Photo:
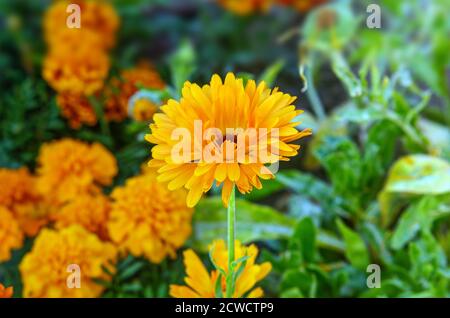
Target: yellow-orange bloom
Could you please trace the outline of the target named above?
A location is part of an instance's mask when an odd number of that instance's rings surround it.
[[[275,89],[270,90],[263,81],[258,85],[250,79],[245,86],[242,79],[238,79],[230,72],[223,83],[218,75],[213,76],[209,85],[200,86],[189,82],[184,83],[181,101],[169,100],[167,104],[161,107],[162,113],[158,113],[153,116],[154,123],[150,125],[151,133],[146,136],[146,140],[157,145],[152,148],[152,159],[149,163],[150,167],[158,168],[158,182],[168,182],[169,190],[174,190],[184,186],[188,190],[187,203],[191,208],[199,201],[203,193],[207,192],[215,180],[217,185],[222,185],[222,200],[226,206],[234,183],[241,193],[248,193],[255,187],[261,189],[260,179],[271,179],[275,176],[266,166],[296,155],[301,146],[290,143],[312,133],[309,128],[300,132],[296,128],[299,123],[293,121],[302,111],[296,109],[293,103],[296,98]],[[187,153],[183,154],[183,161],[173,157],[180,151],[180,139],[172,137],[183,129],[189,136]],[[262,151],[265,155],[254,156]],[[257,135],[250,137],[255,130]],[[230,128],[233,132],[229,133]]]
[[[140,63],[137,67],[122,71],[120,78],[115,78],[112,80],[110,90],[106,93],[108,97],[107,98],[105,109],[106,116],[109,120],[116,121],[124,120],[128,115],[128,103],[131,96],[137,92],[140,88],[157,89],[164,89],[165,84],[155,69],[149,63]]]
[[[158,109],[158,105],[157,105],[148,99],[146,98],[141,98],[137,100],[134,103],[132,110],[133,119],[137,121],[146,121],[151,120],[151,119]]]
[[[213,270],[210,274],[193,250],[189,249],[184,252],[184,261],[187,277],[184,279],[187,286],[173,285],[170,286],[170,296],[178,298],[214,298],[216,295],[216,283],[219,276],[218,270]],[[248,257],[243,270],[236,282],[233,298],[239,298],[243,297],[252,298],[264,296],[262,288],[254,288],[255,284],[265,278],[271,270],[272,266],[268,261],[260,265],[254,263],[258,254],[258,248],[253,244],[247,247],[236,241],[235,244],[235,254],[236,260],[246,256]],[[213,242],[212,247],[212,256],[214,263],[226,273],[228,273],[228,253],[224,240],[218,240]],[[222,294],[225,295],[226,285],[225,277],[222,277]]]
[[[277,2],[283,5],[286,5],[291,6],[297,10],[301,12],[305,12],[310,10],[315,7],[320,5],[328,1],[329,0],[277,0]]]
[[[94,126],[97,122],[97,118],[94,110],[87,97],[82,95],[65,92],[57,95],[57,105],[61,110],[62,116],[69,120],[69,124],[72,128],[76,129],[80,128],[82,124],[90,126]]]
[[[23,234],[19,227],[19,225],[15,219],[11,211],[4,207],[5,206],[0,206],[0,262],[7,261],[11,258],[11,250],[21,248],[23,244]]]
[[[109,71],[109,59],[105,51],[95,45],[95,39],[92,39],[91,33],[85,31],[85,35],[77,41],[67,41],[55,43],[50,49],[44,60],[43,67],[43,77],[53,89],[60,93],[69,93],[88,96],[98,92],[103,86]],[[65,32],[72,32],[76,29],[69,29],[67,27]]]
[[[19,267],[24,287],[23,292],[23,297],[50,298],[99,297],[104,289],[101,285],[95,283],[92,279],[101,279],[106,280],[109,276],[103,271],[102,266],[114,271],[113,264],[116,259],[116,248],[110,243],[103,242],[96,236],[78,225],[73,226],[57,231],[49,229],[43,229],[36,238],[32,249],[23,259]],[[78,265],[81,272],[81,288],[69,288],[68,283],[68,269],[69,265]]]
[[[54,214],[55,226],[58,229],[64,228],[74,224],[78,224],[93,233],[97,234],[101,239],[106,240],[108,239],[107,227],[106,227],[111,207],[109,200],[106,196],[100,194],[98,195],[82,195],[78,196],[62,207],[58,212]]]
[[[117,174],[117,164],[113,155],[102,145],[98,143],[90,144],[68,138],[52,142],[42,145],[38,158],[38,163],[37,172],[38,176],[37,185],[39,191],[43,196],[51,198],[54,204],[58,205],[71,200],[82,194],[96,194],[101,192],[101,186],[110,185],[114,176]]]
[[[40,197],[36,188],[36,178],[32,176],[26,168],[12,169],[0,168],[0,199],[0,204],[9,209],[13,214],[23,232],[28,236],[34,236],[42,226],[48,223],[49,219],[48,217],[50,212],[49,208],[42,198]]]
[[[154,173],[148,170],[145,174],[128,179],[124,187],[118,187],[112,192],[113,204],[108,227],[111,240],[117,244],[122,251],[128,252],[136,256],[143,256],[153,263],[160,263],[166,256],[175,257],[177,249],[182,246],[191,233],[191,219],[193,211],[187,207],[185,202],[186,194],[184,190],[170,191],[157,182]]]
[[[13,288],[12,286],[7,288],[5,288],[3,284],[0,283],[0,298],[12,298],[13,294]]]
[[[268,11],[272,4],[274,0],[219,0],[220,5],[226,9],[240,15],[247,15],[256,12],[264,12]]]
[[[68,29],[74,34],[79,33],[76,39],[80,42],[84,40],[81,36],[82,32],[88,31],[95,35],[100,46],[104,48],[109,48],[113,46],[115,42],[115,35],[120,23],[119,18],[112,5],[105,1],[81,0],[60,0],[53,3],[46,11],[43,21],[44,32],[46,41],[50,45],[56,45],[56,42],[61,42],[64,37],[63,33]],[[71,29],[67,27],[67,20],[70,14],[66,11],[70,4],[74,4],[79,5],[80,9],[81,21],[80,29],[74,28]]]

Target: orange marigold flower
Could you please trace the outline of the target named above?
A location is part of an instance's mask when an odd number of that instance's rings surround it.
[[[64,228],[74,224],[79,224],[89,231],[96,234],[103,240],[107,240],[108,236],[106,224],[108,219],[111,207],[110,202],[106,196],[102,195],[80,195],[62,207],[58,212],[54,214],[55,226],[58,229]]]
[[[13,288],[12,286],[7,288],[5,288],[3,284],[0,283],[0,298],[12,298],[13,294]]]
[[[327,2],[329,0],[278,0],[278,4],[279,3],[283,5],[286,5],[294,7],[295,9],[301,12],[305,12],[310,10],[315,7]]]
[[[134,120],[139,121],[146,121],[151,120],[151,119],[158,109],[158,105],[146,98],[140,98],[135,101],[132,106],[132,116]]]
[[[192,249],[184,251],[184,262],[187,276],[184,280],[188,286],[170,285],[170,296],[178,298],[212,298],[216,297],[216,285],[219,274],[219,270],[214,270],[209,274],[199,258]],[[233,298],[239,298],[246,297],[248,298],[263,297],[263,291],[260,287],[253,289],[255,284],[265,278],[271,270],[272,266],[268,261],[260,265],[254,264],[258,255],[258,248],[253,244],[247,247],[236,241],[235,244],[235,254],[236,260],[246,256],[248,257],[243,270],[236,282]],[[213,242],[212,246],[212,257],[216,266],[222,269],[226,274],[228,271],[228,253],[224,240],[218,240]],[[225,277],[221,277],[222,294],[225,295],[226,283]]]
[[[175,257],[177,249],[182,246],[191,233],[191,221],[193,210],[187,207],[185,202],[186,194],[184,190],[169,191],[156,181],[155,173],[148,171],[141,175],[128,179],[125,186],[115,188],[112,194],[113,203],[108,226],[110,238],[117,244],[121,250],[128,252],[136,256],[143,256],[154,263],[160,263],[166,256]]]
[[[129,112],[128,109],[128,103],[131,96],[137,92],[140,88],[159,89],[164,89],[165,84],[155,69],[149,63],[141,63],[135,68],[125,70],[121,73],[120,78],[114,78],[111,83],[111,87],[106,94],[107,98],[105,109],[106,116],[109,120],[116,121],[120,121],[126,118]]]
[[[218,75],[213,76],[209,85],[200,86],[189,82],[184,83],[181,101],[169,100],[167,104],[161,107],[162,112],[153,116],[154,123],[150,125],[151,133],[146,136],[146,140],[157,145],[152,148],[152,159],[149,163],[150,167],[158,168],[158,182],[168,182],[169,190],[174,190],[184,186],[188,190],[187,203],[189,207],[195,206],[204,192],[208,192],[215,180],[218,186],[222,184],[222,199],[226,206],[234,184],[241,193],[248,193],[255,187],[261,189],[260,178],[265,179],[274,178],[274,174],[266,166],[296,155],[300,146],[290,142],[311,134],[310,128],[299,132],[296,128],[299,123],[293,121],[302,111],[296,109],[293,103],[296,98],[275,89],[269,89],[263,81],[258,85],[250,79],[245,86],[242,79],[238,79],[230,72],[223,83]],[[180,150],[180,141],[172,135],[184,137],[190,137],[181,141],[183,153],[182,158],[176,157]]]
[[[20,228],[11,211],[4,207],[5,206],[0,206],[0,262],[7,261],[11,258],[11,250],[21,248],[23,244],[23,234]]]
[[[120,23],[120,20],[112,5],[105,1],[79,0],[62,0],[60,1],[55,1],[47,10],[44,17],[43,27],[46,41],[49,45],[53,45],[57,42],[61,41],[61,36],[67,29],[71,30],[73,34],[80,33],[77,37],[78,41],[85,40],[80,36],[84,31],[88,31],[94,34],[97,38],[98,44],[104,48],[111,48],[115,42],[115,35]],[[72,29],[67,28],[67,17],[68,19],[67,7],[71,4],[76,4],[80,6],[81,16],[81,29],[74,28]]]
[[[274,0],[219,0],[220,5],[221,5],[226,9],[240,15],[247,15],[256,12],[264,12],[268,11],[272,4]]]
[[[48,223],[50,210],[45,202],[39,195],[36,186],[36,178],[32,176],[26,168],[16,169],[10,169],[0,168],[0,187],[2,190],[0,193],[0,205],[4,206],[10,210],[19,224],[22,231],[28,236],[34,236],[42,226]]]
[[[69,123],[72,128],[76,129],[80,128],[82,124],[93,126],[97,123],[97,118],[94,110],[87,97],[77,94],[72,94],[67,92],[58,94],[57,99],[57,104],[61,110],[62,115],[69,120]]]
[[[60,93],[67,92],[74,94],[89,96],[97,92],[103,88],[104,82],[108,74],[110,64],[108,56],[105,51],[95,45],[95,40],[90,32],[83,32],[84,36],[76,41],[58,41],[51,47],[43,63],[43,77],[53,89]],[[75,29],[64,28],[66,33],[74,32]]]
[[[102,145],[98,143],[89,144],[79,141],[67,138],[52,142],[42,145],[38,158],[38,163],[37,172],[38,176],[37,185],[38,189],[42,195],[53,199],[53,203],[57,205],[71,200],[82,194],[95,194],[101,192],[101,186],[110,185],[114,176],[117,174],[117,164],[113,155]]]
[[[89,232],[79,225],[75,225],[59,230],[43,229],[36,238],[32,249],[23,259],[19,267],[24,287],[23,292],[24,297],[43,298],[64,298],[85,297],[90,298],[100,296],[104,288],[92,280],[97,279],[106,280],[110,277],[104,273],[103,266],[114,272],[113,264],[116,259],[116,249],[111,243],[103,242],[94,234]],[[81,288],[71,288],[67,285],[68,267],[72,265],[78,265],[81,270]]]
[[[26,203],[31,201],[35,201],[38,197],[34,187],[34,178],[29,172],[27,168],[14,169],[0,168],[0,204],[11,209],[16,205]]]

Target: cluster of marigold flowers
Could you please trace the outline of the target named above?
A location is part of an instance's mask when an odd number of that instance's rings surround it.
[[[327,0],[218,0],[221,6],[239,15],[248,15],[254,13],[263,13],[269,11],[274,5],[278,5],[292,8],[301,12],[305,12],[323,3],[327,2]]]
[[[97,143],[91,144],[71,139],[63,139],[42,145],[38,158],[36,171],[32,175],[26,168],[14,169],[0,168],[0,186],[3,190],[0,195],[0,262],[7,262],[12,256],[13,251],[22,247],[25,237],[35,237],[31,251],[25,255],[19,266],[23,283],[23,297],[97,297],[103,292],[103,286],[93,283],[93,279],[109,279],[101,267],[107,267],[114,273],[114,264],[121,255],[131,254],[137,257],[144,257],[154,263],[159,263],[166,257],[175,257],[177,249],[182,246],[191,233],[192,209],[188,208],[185,201],[186,194],[183,190],[171,191],[157,182],[154,173],[144,169],[140,175],[128,179],[124,185],[116,187],[109,196],[104,194],[103,187],[110,185],[118,171],[115,158],[105,147]],[[66,285],[67,274],[66,269],[71,264],[78,264],[82,270],[83,278],[82,288],[69,289]]]
[[[107,121],[121,121],[130,116],[137,120],[149,120],[159,105],[147,100],[139,101],[138,106],[129,108],[128,99],[141,88],[161,89],[166,86],[155,70],[149,63],[142,63],[133,68],[123,70],[118,77],[108,78],[111,63],[109,53],[116,43],[116,33],[119,27],[120,19],[112,5],[106,1],[98,0],[60,0],[53,3],[48,9],[44,17],[43,30],[48,49],[43,65],[43,77],[47,82],[57,93],[56,101],[62,115],[68,120],[71,127],[77,129],[82,125],[95,126],[99,116],[104,116]],[[81,18],[79,28],[67,24],[68,15],[67,9],[70,4],[76,4],[80,7]]]

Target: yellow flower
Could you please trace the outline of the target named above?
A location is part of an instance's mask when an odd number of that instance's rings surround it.
[[[87,31],[93,33],[97,38],[98,44],[104,48],[111,48],[115,42],[115,35],[120,23],[119,18],[114,9],[108,2],[104,1],[78,0],[62,0],[60,1],[55,1],[47,10],[44,17],[43,27],[46,41],[50,45],[55,45],[56,42],[62,41],[61,37],[64,37],[63,33],[68,29],[72,31],[72,34],[77,34],[78,41],[84,40],[81,36],[82,32]],[[69,4],[76,4],[80,6],[81,16],[81,22],[80,29],[74,28],[71,29],[67,27],[67,19],[70,14],[66,11]]]
[[[76,129],[80,128],[82,124],[93,126],[97,123],[97,118],[94,110],[87,97],[82,95],[69,93],[65,92],[57,95],[57,104],[61,111],[62,115],[69,120],[69,124],[72,128]]]
[[[3,284],[0,283],[0,298],[11,298],[13,295],[13,287],[11,287],[5,288]]]
[[[93,94],[101,90],[109,71],[109,59],[105,51],[97,47],[95,39],[90,32],[84,32],[84,36],[75,41],[58,41],[51,47],[43,62],[43,77],[53,89],[60,93],[69,93],[88,96]],[[75,29],[64,28],[66,33],[74,32]]]
[[[23,235],[19,227],[19,225],[13,216],[12,212],[3,206],[0,206],[0,262],[8,261],[11,257],[11,250],[21,248],[23,244]]]
[[[185,202],[186,194],[184,190],[169,191],[156,181],[155,174],[149,171],[141,175],[128,179],[125,186],[115,188],[112,194],[113,203],[108,226],[110,238],[123,250],[137,256],[143,256],[154,263],[160,263],[166,256],[175,257],[177,249],[182,246],[191,233],[191,219],[193,211],[187,207]]]
[[[158,105],[155,105],[153,102],[146,98],[140,98],[134,102],[133,109],[132,108],[133,118],[137,121],[144,121],[151,120],[154,114],[158,109]]]
[[[54,214],[55,226],[58,230],[74,224],[79,224],[89,231],[96,234],[100,238],[104,240],[108,240],[108,236],[106,224],[108,219],[111,207],[109,200],[103,195],[97,195],[93,196],[89,195],[80,195],[62,207],[58,212]]]
[[[187,276],[184,280],[188,286],[170,285],[170,296],[178,298],[215,298],[216,283],[220,273],[215,269],[209,274],[199,258],[192,249],[184,251],[184,262]],[[258,254],[258,248],[253,244],[247,247],[236,241],[235,244],[235,254],[236,260],[245,256],[248,256],[244,269],[236,281],[236,285],[233,298],[239,298],[243,297],[254,298],[263,296],[263,290],[260,288],[254,288],[255,284],[265,278],[271,270],[272,266],[268,261],[260,265],[254,264]],[[214,263],[226,273],[228,273],[228,253],[224,240],[218,240],[213,242],[212,246],[212,256]],[[222,277],[221,287],[224,296],[226,284],[225,277]]]
[[[165,84],[156,71],[149,63],[143,63],[134,68],[122,71],[120,78],[115,78],[112,80],[110,89],[106,93],[107,97],[105,113],[108,119],[114,121],[120,121],[125,119],[128,115],[128,103],[131,96],[137,92],[140,88],[159,89],[164,89]]]
[[[153,116],[154,123],[150,125],[151,134],[146,136],[146,140],[157,145],[152,148],[152,159],[148,165],[158,169],[158,182],[168,182],[169,190],[174,190],[184,186],[188,190],[187,205],[192,208],[199,200],[204,192],[210,189],[214,181],[219,185],[223,184],[222,193],[223,202],[226,206],[234,183],[241,193],[248,193],[255,187],[261,189],[260,179],[272,179],[274,175],[266,166],[296,155],[300,146],[290,142],[311,134],[310,128],[299,132],[295,127],[300,123],[292,121],[303,111],[296,110],[293,104],[295,98],[276,89],[270,90],[263,81],[258,85],[250,79],[245,86],[242,79],[238,79],[230,72],[223,83],[218,74],[212,77],[210,85],[199,86],[188,82],[184,84],[181,101],[169,100],[167,104],[161,107],[162,112]],[[192,143],[193,148],[187,151],[187,160],[175,160],[173,155],[178,153],[179,140],[171,136],[181,129],[185,129],[193,140],[188,142],[189,149]],[[247,133],[255,132],[255,136],[250,143]],[[204,159],[212,153],[214,158]],[[262,152],[268,155],[254,155]],[[235,132],[241,128],[241,132]]]
[[[41,227],[48,223],[50,210],[42,197],[39,196],[36,186],[36,178],[32,176],[26,168],[16,169],[12,169],[0,168],[0,199],[0,204],[9,209],[13,214],[23,232],[28,236],[35,236]]]
[[[114,270],[112,265],[116,259],[116,249],[112,244],[100,241],[96,236],[78,225],[73,226],[57,231],[49,229],[43,229],[36,238],[32,249],[23,259],[19,267],[24,287],[23,292],[24,297],[50,298],[99,297],[104,289],[101,285],[95,283],[92,279],[109,279],[102,269],[102,265],[110,270]],[[69,288],[68,281],[70,265],[78,265],[81,271],[81,288]]]
[[[268,11],[272,4],[273,0],[219,0],[219,3],[226,9],[240,15],[247,15],[256,12],[264,12]]]
[[[71,200],[82,194],[96,194],[101,192],[101,186],[111,185],[113,177],[117,174],[117,164],[113,155],[102,145],[97,143],[90,144],[67,138],[42,145],[38,158],[38,163],[37,172],[38,176],[37,185],[39,191],[44,196],[52,199],[54,205],[58,205]]]

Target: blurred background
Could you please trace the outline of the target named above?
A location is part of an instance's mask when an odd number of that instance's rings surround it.
[[[140,172],[142,166],[150,157],[151,145],[144,140],[152,116],[168,98],[178,99],[184,80],[206,85],[214,73],[221,75],[232,72],[245,79],[265,80],[269,86],[298,97],[296,107],[305,110],[300,128],[312,128],[313,136],[303,139],[300,155],[283,164],[276,179],[263,182],[263,188],[238,198],[238,238],[244,243],[256,243],[260,250],[259,261],[271,262],[273,269],[261,285],[268,297],[450,297],[450,165],[450,36],[449,2],[445,0],[424,1],[228,0],[152,0],[71,1],[81,4],[81,30],[73,35],[64,35],[67,1],[0,0],[0,165],[4,171],[25,168],[34,176],[42,144],[69,137],[87,143],[101,143],[114,157],[118,168],[114,180],[100,189],[106,195]],[[208,245],[212,240],[225,237],[225,211],[217,196],[219,189],[214,190],[196,206],[192,222],[192,234],[174,258],[155,263],[141,256],[130,255],[119,260],[116,271],[98,283],[104,287],[100,295],[108,297],[168,297],[170,284],[183,282],[182,250],[191,247],[208,263]],[[37,232],[15,247],[10,257],[0,258],[0,283],[15,286],[15,296],[22,296],[22,279],[18,264],[33,247]],[[368,263],[381,266],[381,288],[369,288],[366,283]],[[94,9],[83,21],[84,2],[107,3],[108,8]],[[378,13],[367,8],[374,3],[380,10],[379,28],[371,28]],[[11,186],[9,178],[0,178],[0,192]],[[100,30],[100,38],[84,32],[86,28]],[[92,43],[102,40],[101,48],[94,50]],[[0,245],[5,244],[8,234],[0,235]],[[5,198],[0,204],[14,211]],[[138,104],[139,96],[148,102]],[[42,227],[54,227],[50,221]]]

